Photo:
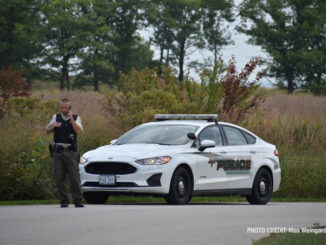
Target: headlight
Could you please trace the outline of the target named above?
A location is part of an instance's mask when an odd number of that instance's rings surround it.
[[[80,159],[80,164],[83,164],[87,162],[88,160],[85,158],[81,156]]]
[[[172,158],[169,156],[161,156],[163,157],[158,157],[143,159],[137,160],[136,162],[143,165],[160,165],[165,164],[171,161]]]

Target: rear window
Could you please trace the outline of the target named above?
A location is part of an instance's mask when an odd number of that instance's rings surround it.
[[[239,129],[233,127],[227,126],[223,126],[224,131],[227,139],[228,145],[245,145],[247,144],[247,140],[244,135],[243,135]]]
[[[248,144],[255,144],[256,142],[256,137],[255,137],[252,135],[242,130],[242,132],[246,138],[248,142]]]

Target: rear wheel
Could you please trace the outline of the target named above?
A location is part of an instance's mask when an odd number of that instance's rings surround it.
[[[87,203],[92,204],[104,204],[106,203],[109,196],[106,192],[86,192],[83,194],[85,199]]]
[[[250,204],[266,204],[270,199],[273,189],[273,184],[272,177],[269,171],[268,170],[263,168],[258,171],[254,180],[252,191],[251,195],[246,196],[247,199]]]
[[[171,181],[169,194],[165,197],[167,203],[170,204],[187,204],[190,200],[192,196],[192,190],[193,192],[192,184],[192,180],[190,174],[188,170],[182,167],[179,167],[174,173]]]

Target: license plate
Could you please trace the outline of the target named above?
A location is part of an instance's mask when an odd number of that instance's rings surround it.
[[[100,175],[99,178],[99,185],[115,185],[115,175]]]

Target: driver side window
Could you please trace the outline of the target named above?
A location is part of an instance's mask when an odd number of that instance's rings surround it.
[[[200,133],[199,138],[201,142],[204,140],[211,140],[215,141],[216,145],[217,146],[221,146],[223,145],[222,140],[221,134],[219,129],[218,126],[210,126],[206,128]]]

